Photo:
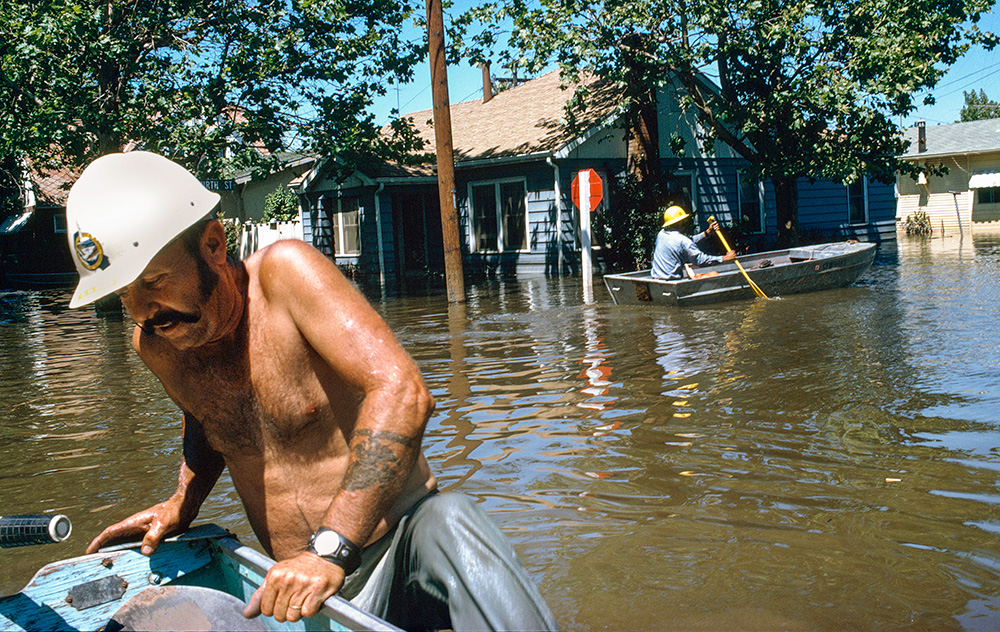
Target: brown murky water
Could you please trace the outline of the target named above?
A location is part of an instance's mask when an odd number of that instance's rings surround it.
[[[488,283],[468,287],[468,304],[450,307],[443,295],[374,301],[421,366],[439,404],[425,440],[425,449],[444,486],[465,491],[481,501],[510,537],[565,630],[997,630],[1000,626],[1000,366],[995,339],[1000,326],[1000,237],[903,242],[882,251],[874,268],[853,288],[787,298],[677,311],[610,306],[604,287],[596,287],[596,304],[583,305],[579,280]],[[172,493],[179,456],[179,416],[128,345],[129,324],[67,309],[64,293],[0,293],[0,513],[61,512],[74,520],[74,534],[66,544],[0,551],[0,591],[15,592],[43,563],[80,553],[101,527]],[[254,543],[231,484],[224,478],[199,518],[221,524]]]

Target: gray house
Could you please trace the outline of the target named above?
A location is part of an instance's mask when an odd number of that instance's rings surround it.
[[[567,124],[565,106],[574,89],[563,86],[557,70],[496,95],[493,99],[451,105],[456,186],[455,195],[466,271],[475,274],[573,274],[580,271],[579,211],[570,199],[571,183],[579,170],[594,169],[604,182],[605,197],[594,212],[615,212],[614,178],[625,171],[628,152],[627,131],[619,124],[614,91],[600,82],[592,82],[590,105],[572,127]],[[440,274],[443,269],[439,205],[434,160],[409,164],[380,164],[356,170],[345,179],[334,159],[326,158],[292,184],[302,200],[304,237],[340,263],[382,283]],[[662,168],[702,225],[710,214],[727,223],[738,219],[756,245],[768,245],[777,235],[774,192],[770,184],[746,177],[745,163],[722,144],[709,151],[695,140],[696,121],[681,108],[677,91],[668,87],[660,91],[658,112]],[[892,186],[863,180],[853,186],[803,180],[799,186],[800,230],[837,238],[892,239],[895,235],[895,203]],[[406,115],[430,147],[435,146],[431,110]],[[684,157],[672,153],[670,139],[676,133],[686,139]]]

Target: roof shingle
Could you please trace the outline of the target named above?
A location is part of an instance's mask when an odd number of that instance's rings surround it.
[[[970,154],[1000,151],[1000,118],[993,119],[963,122],[944,125],[926,126],[927,151],[917,152],[918,127],[911,127],[904,130],[904,141],[909,142],[909,150],[901,157],[910,159],[934,156]]]
[[[558,69],[516,87],[499,93],[486,104],[479,100],[450,105],[455,162],[503,158],[556,152],[582,134],[615,114],[617,105],[616,91],[607,83],[586,77],[582,82],[591,92],[587,108],[576,114],[576,126],[567,125],[566,103],[574,94],[575,84],[563,84]],[[403,116],[411,121],[432,152],[435,146],[432,110],[424,110]]]

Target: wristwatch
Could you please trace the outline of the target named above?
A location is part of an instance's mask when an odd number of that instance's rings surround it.
[[[349,575],[361,565],[361,548],[334,530],[321,526],[310,538],[307,550],[344,569],[346,575]]]

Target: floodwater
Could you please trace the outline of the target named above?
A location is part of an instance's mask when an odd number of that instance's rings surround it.
[[[853,288],[686,310],[612,306],[599,280],[593,304],[583,304],[579,279],[471,284],[465,305],[449,305],[444,296],[372,299],[421,366],[439,405],[425,437],[425,450],[444,487],[475,496],[508,534],[564,630],[997,630],[1000,626],[1000,369],[996,339],[1000,326],[1000,237],[963,240],[907,240],[883,247],[874,267]],[[0,592],[17,591],[41,564],[80,553],[101,527],[167,497],[174,490],[179,453],[179,415],[127,343],[131,323],[66,309],[67,293],[0,293],[0,514],[60,512],[72,518],[75,533],[65,544],[0,551]],[[199,519],[217,522],[256,546],[231,483],[223,478]]]

